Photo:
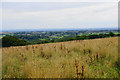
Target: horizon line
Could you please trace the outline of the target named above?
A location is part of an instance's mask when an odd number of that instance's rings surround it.
[[[83,28],[84,29],[78,28],[51,28],[45,29],[47,28],[43,28],[39,29],[13,29],[9,30],[11,29],[7,30],[1,30],[1,32],[5,32],[14,31],[18,31],[16,32],[21,31],[60,31],[63,30],[61,31],[68,30],[118,30],[118,28],[85,28],[87,29]]]

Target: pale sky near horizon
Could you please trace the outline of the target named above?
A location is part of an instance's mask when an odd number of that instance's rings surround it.
[[[2,29],[5,30],[10,30],[29,29],[47,29],[60,28],[64,29],[65,28],[69,28],[67,29],[73,28],[77,29],[78,28],[82,29],[93,28],[117,28],[118,26],[118,4],[113,2],[4,2],[2,5]]]

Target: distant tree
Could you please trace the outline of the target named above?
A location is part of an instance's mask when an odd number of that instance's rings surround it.
[[[82,36],[76,36],[76,40],[82,40],[87,39],[89,38],[85,35],[80,35]]]
[[[6,36],[2,38],[2,47],[6,47],[15,46],[22,46],[30,44],[26,41],[13,36]]]
[[[50,41],[48,40],[40,40],[42,41],[37,41],[37,45],[38,44],[50,43]]]
[[[89,35],[88,38],[88,39],[92,39],[99,38],[99,35],[95,34],[91,34],[93,35]]]
[[[20,39],[18,40],[14,43],[14,46],[22,46],[30,44],[26,41],[21,39]]]
[[[113,32],[109,32],[109,36],[113,37],[115,34]]]
[[[118,33],[117,36],[120,36],[120,33]]]
[[[70,38],[66,40],[63,41],[69,41],[76,40],[76,38],[72,38],[74,37]]]
[[[2,47],[2,39],[0,39],[0,47]]]

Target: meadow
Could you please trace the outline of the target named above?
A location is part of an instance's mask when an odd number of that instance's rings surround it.
[[[63,42],[52,43],[42,44],[32,45],[22,46],[10,47],[6,47],[2,48],[2,77],[5,78],[118,78],[119,74],[120,68],[118,61],[118,37],[112,37],[110,38],[91,39],[87,40],[78,40]]]

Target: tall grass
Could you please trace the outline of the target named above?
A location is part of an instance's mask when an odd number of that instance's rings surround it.
[[[64,42],[54,43],[43,44],[37,45],[33,45],[16,47],[2,48],[2,77],[5,78],[118,78],[119,75],[118,72],[120,68],[115,64],[118,63],[118,37],[113,37],[115,38],[93,39],[95,40],[80,40]]]

